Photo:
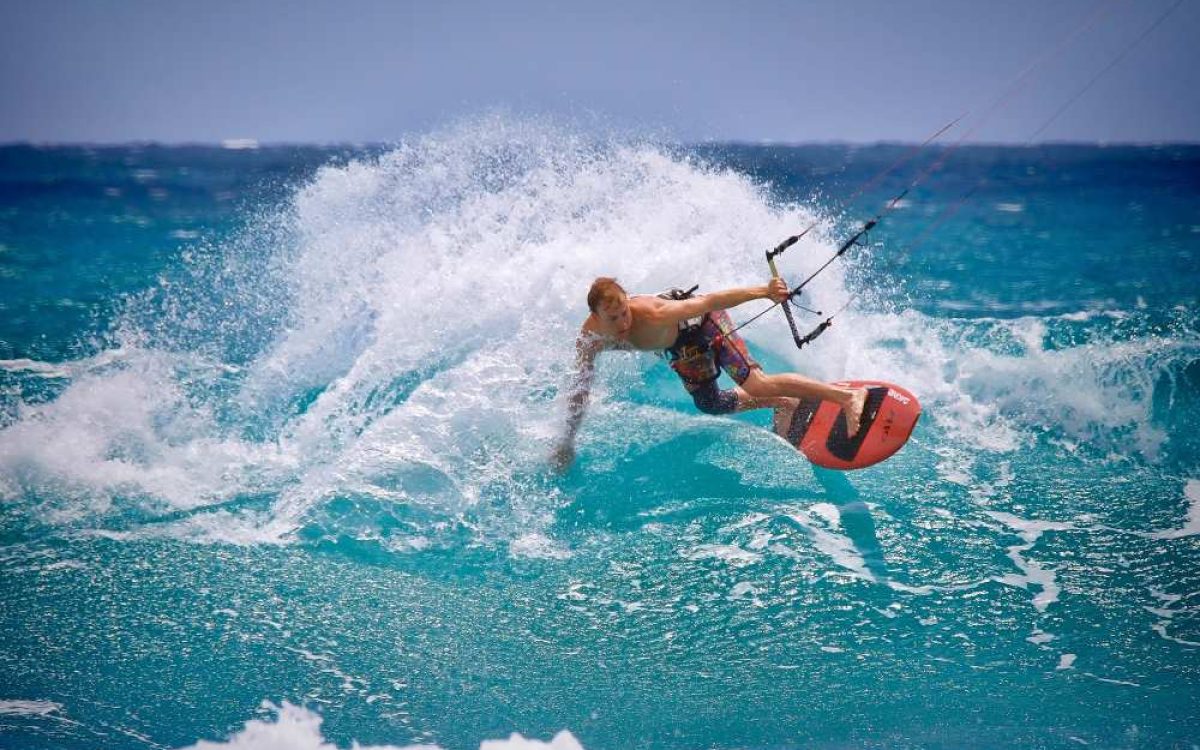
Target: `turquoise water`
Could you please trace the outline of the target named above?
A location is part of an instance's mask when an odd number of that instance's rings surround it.
[[[898,381],[920,396],[926,413],[908,446],[890,461],[857,473],[818,471],[766,430],[767,414],[720,418],[698,415],[664,363],[650,355],[606,354],[572,471],[555,477],[544,463],[563,421],[562,393],[590,279],[615,274],[633,291],[762,283],[764,250],[816,220],[819,227],[782,258],[783,273],[798,281],[941,152],[931,150],[852,202],[855,189],[906,152],[904,147],[681,145],[600,141],[544,124],[489,118],[386,148],[0,148],[0,627],[0,746],[18,748],[271,747],[432,744],[461,749],[513,734],[587,748],[1016,747],[1194,748],[1200,740],[1200,403],[1200,146],[960,148],[858,247],[812,284],[805,303],[829,311],[851,303],[815,345],[797,353],[777,313],[743,331],[762,362],[823,378],[870,377]],[[740,322],[763,307],[752,302],[733,312]]]

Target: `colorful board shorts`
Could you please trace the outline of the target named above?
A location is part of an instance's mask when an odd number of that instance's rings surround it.
[[[680,377],[685,387],[692,396],[698,409],[708,414],[724,414],[737,411],[738,401],[735,389],[721,390],[716,383],[722,368],[740,386],[748,377],[752,369],[761,367],[750,355],[742,338],[734,330],[735,326],[725,310],[706,313],[698,327],[681,331],[678,339],[667,352],[672,367]]]

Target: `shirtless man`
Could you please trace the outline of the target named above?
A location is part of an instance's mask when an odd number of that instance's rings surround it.
[[[760,408],[775,408],[777,417],[794,409],[797,398],[817,398],[841,404],[851,436],[858,432],[867,390],[840,388],[793,373],[767,375],[748,352],[725,310],[755,299],[786,300],[789,291],[783,279],[774,278],[765,286],[728,289],[676,301],[648,295],[630,297],[613,278],[597,277],[587,296],[591,313],[582,326],[577,342],[577,372],[569,394],[567,431],[551,458],[556,469],[565,469],[574,459],[574,439],[584,415],[594,372],[594,359],[600,352],[611,349],[664,350],[700,410],[715,415]],[[733,389],[722,390],[716,385],[721,367],[738,383]],[[693,319],[701,319],[697,325],[686,325]]]

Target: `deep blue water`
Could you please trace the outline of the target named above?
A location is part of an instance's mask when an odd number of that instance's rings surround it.
[[[910,147],[681,145],[604,142],[534,123],[487,119],[384,148],[0,147],[0,747],[25,748],[265,746],[246,721],[289,746],[431,744],[462,749],[515,732],[544,741],[565,728],[586,748],[1013,747],[1195,747],[1200,735],[1200,299],[1200,146],[926,149],[862,195],[855,192]],[[818,378],[875,377],[901,383],[920,396],[926,413],[908,446],[885,464],[848,474],[818,470],[765,430],[768,415],[700,416],[661,361],[649,355],[605,354],[574,468],[561,478],[544,461],[561,427],[572,346],[592,277],[613,274],[635,292],[698,283],[705,289],[763,283],[763,251],[817,220],[818,227],[780,260],[786,276],[801,279],[916,176],[942,161],[868,237],[813,282],[804,302],[828,311],[850,304],[815,345],[798,353],[774,312],[744,330],[753,352],[771,369],[795,369]],[[741,321],[764,307],[752,302],[732,312]]]

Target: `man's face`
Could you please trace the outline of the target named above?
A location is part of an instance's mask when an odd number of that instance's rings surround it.
[[[631,330],[633,321],[627,297],[622,293],[617,299],[604,301],[597,314],[603,327],[609,334],[622,339],[626,338]]]

